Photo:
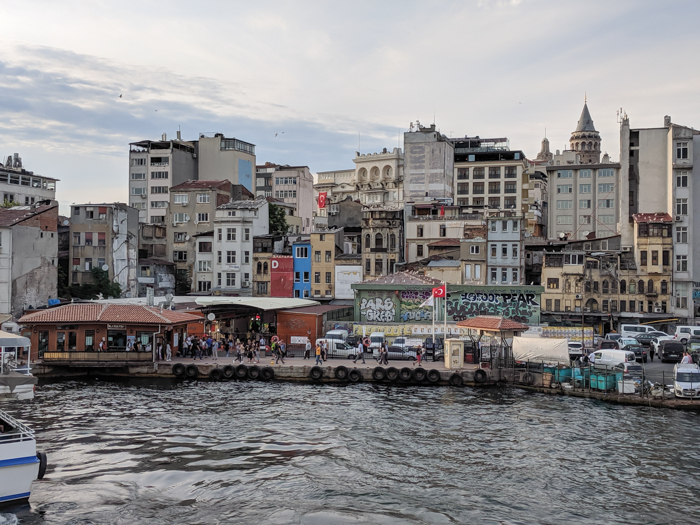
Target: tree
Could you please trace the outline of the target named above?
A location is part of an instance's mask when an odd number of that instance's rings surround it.
[[[270,203],[269,206],[269,233],[286,234],[288,230],[288,225],[286,219],[286,211],[283,207]]]
[[[93,283],[87,283],[82,285],[74,284],[67,288],[66,292],[71,298],[90,299],[97,299],[100,293],[103,298],[115,297],[116,298],[121,297],[121,288],[119,283],[109,281],[108,273],[100,268],[94,268],[91,270]]]
[[[175,278],[176,278],[175,285],[175,295],[185,295],[191,292],[191,280],[187,269],[180,269],[176,271]]]

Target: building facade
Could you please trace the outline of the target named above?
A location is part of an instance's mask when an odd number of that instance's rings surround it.
[[[311,260],[312,248],[310,240],[307,238],[296,242],[292,245],[294,281],[293,288],[293,296],[297,298],[310,298],[312,286],[311,283],[311,273],[312,269]]]
[[[199,134],[199,140],[196,145],[198,158],[198,179],[212,181],[228,180],[233,184],[242,186],[251,193],[255,192],[254,184],[255,168],[256,164],[255,145],[235,138],[227,138],[221,133],[216,133],[211,136],[204,134]]]
[[[29,206],[42,201],[55,201],[55,196],[57,179],[38,175],[23,168],[22,160],[16,152],[13,156],[8,156],[4,163],[0,162],[0,196],[2,196],[3,202]]]
[[[331,300],[335,298],[335,274],[336,256],[343,254],[344,233],[342,228],[342,229],[315,231],[310,234],[311,250],[313,254],[311,265],[311,269],[313,278],[312,283],[312,297],[315,299]]]
[[[411,124],[411,131],[404,133],[404,146],[405,150],[404,165],[404,197],[407,202],[420,202],[438,200],[442,200],[447,203],[451,202],[454,196],[454,144],[437,130],[435,124],[428,127],[423,127],[417,122],[414,130]]]
[[[461,271],[462,277],[460,283],[466,285],[482,285],[486,284],[487,264],[487,228],[484,222],[478,225],[469,225],[465,226],[463,238],[460,241],[460,251]]]
[[[307,166],[276,165],[269,162],[256,168],[256,183],[255,194],[259,197],[263,196],[272,198],[288,207],[294,207],[288,214],[292,217],[298,217],[298,220],[288,220],[291,226],[295,226],[297,221],[300,227],[295,233],[309,234],[313,225],[313,217],[316,204],[314,199],[313,176]]]
[[[403,209],[384,207],[364,207],[362,214],[362,255],[365,278],[382,276],[393,273],[397,264],[403,262],[404,228]]]
[[[487,221],[487,236],[488,252],[487,256],[488,274],[488,283],[492,285],[518,285],[523,283],[524,267],[522,216],[517,213],[501,212],[501,214],[493,216],[489,215]]]

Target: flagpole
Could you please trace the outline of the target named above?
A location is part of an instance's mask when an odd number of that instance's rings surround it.
[[[435,301],[431,290],[431,295],[433,311],[432,320],[432,334],[433,352],[435,352],[436,345],[435,338],[435,318],[436,312],[435,305]]]
[[[443,282],[444,290],[445,290],[444,297],[444,341],[446,341],[447,337],[447,297],[446,282]]]

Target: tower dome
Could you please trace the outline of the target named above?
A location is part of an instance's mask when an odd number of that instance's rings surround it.
[[[570,140],[570,149],[579,154],[582,164],[600,163],[601,141],[600,135],[594,126],[593,120],[588,109],[586,100],[583,109],[575,131],[572,132]]]

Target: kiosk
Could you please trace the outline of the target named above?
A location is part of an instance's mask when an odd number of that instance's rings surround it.
[[[464,340],[456,339],[447,339],[445,342],[445,367],[448,369],[461,369],[464,365]]]

